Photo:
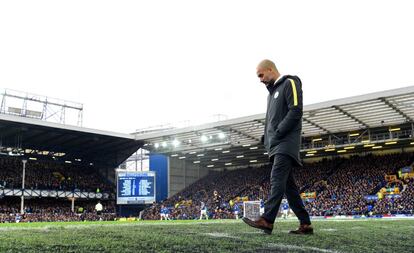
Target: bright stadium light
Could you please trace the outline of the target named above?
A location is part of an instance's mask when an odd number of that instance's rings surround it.
[[[250,163],[256,163],[258,161],[256,160],[250,160]]]
[[[37,158],[33,157],[29,157],[29,160],[37,160]]]
[[[201,140],[203,143],[208,141],[208,137],[204,135],[202,135],[201,138]]]
[[[390,142],[386,142],[385,145],[390,145],[397,144],[397,141],[394,141]]]
[[[175,138],[172,142],[172,143],[174,147],[178,147],[180,145],[180,141],[179,141],[176,139]]]
[[[254,150],[259,148],[258,147],[250,147],[250,150]]]
[[[159,147],[159,143],[155,143],[154,146],[157,150]]]
[[[185,159],[187,157],[184,156],[182,156],[177,159]]]
[[[18,152],[20,151],[14,150],[10,151],[8,153],[9,156],[22,156],[25,154]]]
[[[383,147],[381,146],[376,146],[372,147],[372,149],[381,149]]]
[[[203,157],[205,155],[203,154],[198,154],[197,157]]]
[[[171,157],[177,157],[179,155],[177,154],[172,154]]]
[[[343,153],[347,152],[347,150],[338,150],[337,153]]]
[[[318,152],[315,150],[311,150],[313,151],[308,151],[307,154],[314,154]]]
[[[167,142],[163,141],[165,142],[161,142],[163,143],[161,144],[163,148],[166,148],[167,146]]]
[[[316,155],[312,153],[309,153],[305,155],[307,156],[307,157]]]
[[[241,146],[245,147],[250,147],[252,145],[250,144],[245,144]]]
[[[220,132],[218,135],[219,139],[224,139],[226,137],[224,133]]]
[[[229,153],[231,151],[228,150],[224,150],[226,151],[222,151],[222,153]]]
[[[212,161],[218,161],[220,159],[214,158],[212,159],[210,160]]]
[[[207,165],[208,168],[214,167],[214,165]]]
[[[352,133],[348,135],[351,137],[358,136],[359,136],[359,133]]]
[[[195,161],[192,163],[196,164],[200,163],[200,161]]]
[[[325,152],[328,152],[335,151],[335,148],[331,148],[333,149],[326,149]]]
[[[232,165],[232,163],[225,163],[225,167],[226,166]]]
[[[345,150],[355,149],[355,146],[347,146],[349,147],[344,147]]]
[[[240,155],[236,156],[236,158],[243,158],[245,156],[243,155]]]
[[[213,150],[217,151],[221,151],[223,149],[221,148],[217,148]]]

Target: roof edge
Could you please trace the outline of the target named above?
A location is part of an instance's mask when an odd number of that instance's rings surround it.
[[[130,134],[117,133],[115,132],[101,130],[88,128],[69,125],[65,125],[57,123],[44,121],[37,119],[28,118],[24,117],[4,114],[0,114],[0,120],[9,121],[19,123],[34,125],[45,127],[49,127],[72,131],[88,133],[108,136],[121,138],[135,140],[134,136]]]

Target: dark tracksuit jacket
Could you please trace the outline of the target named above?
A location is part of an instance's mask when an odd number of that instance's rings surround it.
[[[302,95],[302,87],[301,80],[296,76],[286,75],[279,79],[278,82],[271,86],[267,86],[269,93],[267,101],[267,110],[265,122],[264,144],[270,158],[276,154],[283,154],[288,155],[293,158],[297,166],[302,166],[300,159],[300,149],[302,125],[303,106]]]

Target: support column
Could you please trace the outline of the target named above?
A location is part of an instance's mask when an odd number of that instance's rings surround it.
[[[71,212],[73,213],[76,211],[74,210],[75,204],[75,199],[73,196],[71,199]]]
[[[23,216],[24,212],[24,197],[25,181],[25,171],[27,160],[25,159],[22,160],[23,165],[22,180],[22,186],[21,201],[21,205],[20,212]]]

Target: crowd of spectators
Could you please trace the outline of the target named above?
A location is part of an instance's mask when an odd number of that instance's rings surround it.
[[[74,210],[72,213],[71,201],[66,199],[40,198],[29,199],[25,200],[24,211],[23,215],[20,214],[20,198],[12,197],[5,197],[0,200],[0,223],[21,222],[40,222],[63,221],[88,221],[109,220],[113,220],[116,218],[115,205],[115,201],[102,201],[103,210],[99,215],[95,209],[96,200],[84,200],[75,202]]]
[[[410,163],[412,157],[411,154],[399,154],[397,155],[374,156],[370,155],[362,157],[355,156],[341,163],[338,167],[334,169],[334,173],[327,179],[321,188],[320,184],[316,190],[314,186],[308,189],[308,191],[317,190],[317,198],[312,202],[307,203],[307,207],[311,215],[321,216],[322,215],[360,215],[368,213],[366,209],[368,205],[365,196],[368,195],[376,194],[380,187],[386,184],[385,175],[395,174],[398,169]]]
[[[116,216],[115,205],[115,201],[104,201],[102,204],[104,208],[101,214],[97,214],[95,207],[97,200],[83,200],[79,199],[75,201],[74,211],[72,211],[71,201],[67,199],[46,197],[48,198],[26,198],[24,208],[24,215],[20,215],[20,198],[8,196],[0,195],[0,222],[7,222],[62,221],[105,220],[113,220]],[[101,176],[96,168],[91,166],[42,161],[37,161],[27,160],[25,172],[25,189],[36,190],[56,190],[78,192],[110,193],[113,197],[114,189],[114,185]],[[22,162],[20,158],[12,157],[0,156],[0,189],[21,189],[22,183]]]
[[[312,163],[305,163],[303,167],[294,169],[295,179],[299,188],[302,193],[311,193],[315,196],[304,199],[307,210],[314,216],[359,215],[394,214],[413,214],[414,204],[414,178],[407,178],[391,181],[386,180],[386,175],[398,175],[398,169],[413,163],[413,153],[403,153],[379,156],[353,156],[349,158],[341,158],[327,159]],[[242,215],[243,201],[250,200],[265,201],[270,191],[270,165],[264,165],[235,170],[212,171],[206,176],[161,203],[157,203],[146,209],[141,214],[141,219],[160,219],[160,212],[161,206],[167,207],[170,219],[199,219],[202,202],[207,207],[209,218],[218,219],[234,218],[236,206],[240,207]],[[20,198],[0,196],[0,222],[68,221],[97,220],[114,220],[116,216],[114,201],[106,201],[102,203],[104,207],[101,215],[95,211],[96,200],[77,200],[73,212],[70,200],[55,198],[32,198],[25,201],[25,215],[20,215]],[[39,189],[81,191],[113,191],[113,187],[93,168],[68,164],[29,161],[26,170],[26,189]],[[16,158],[0,158],[0,187],[5,188],[21,188],[21,161]],[[395,198],[387,196],[376,200],[367,200],[366,195],[375,196],[382,188],[398,187],[400,192]]]
[[[41,162],[29,160],[26,165],[25,174],[25,188],[35,190],[35,189],[50,190],[81,191],[96,192],[94,191],[105,192],[113,192],[114,186],[110,183],[102,176],[99,173],[96,168],[85,165],[77,165],[62,163],[41,161]],[[16,188],[20,189],[22,184],[22,162],[20,158],[6,157],[0,157],[0,187],[5,188]]]
[[[346,158],[325,159],[319,162],[306,164],[300,168],[295,168],[295,179],[301,192],[314,192],[317,197],[304,200],[307,210],[314,216],[359,215],[375,214],[398,213],[412,213],[414,201],[413,195],[414,187],[412,181],[404,181],[404,190],[401,194],[401,198],[395,199],[384,198],[374,203],[367,201],[365,196],[374,195],[383,187],[387,185],[385,175],[397,174],[397,170],[413,163],[413,153],[403,153],[378,156],[369,155],[365,156],[354,156]],[[233,207],[237,202],[237,197],[241,200],[266,200],[270,190],[270,165],[258,167],[248,167],[244,169],[217,172],[213,172],[158,205],[156,204],[144,211],[143,219],[159,219],[160,204],[169,207],[171,219],[197,219],[200,215],[200,203],[204,202],[208,207],[210,218],[234,218]],[[213,202],[213,190],[218,191],[221,196],[220,208],[218,210]],[[368,210],[371,204],[373,210]]]
[[[390,198],[386,197],[376,202],[373,208],[373,213],[390,214],[414,214],[414,178],[408,178],[403,180],[403,184],[401,188],[402,192],[398,198]]]

